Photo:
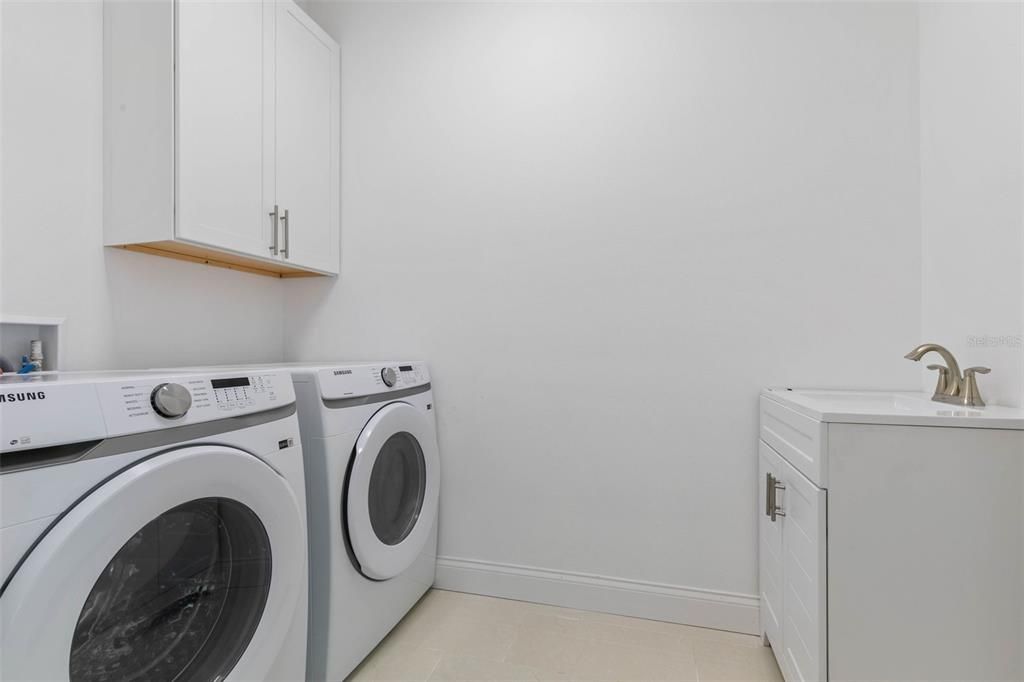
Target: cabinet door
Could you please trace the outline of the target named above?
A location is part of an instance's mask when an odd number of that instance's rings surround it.
[[[268,91],[274,80],[267,50],[273,39],[274,5],[256,0],[187,0],[176,3],[176,194],[177,200],[176,237],[260,257],[270,257],[271,220],[266,205],[272,205],[273,165],[264,161],[271,148],[265,142]]]
[[[782,533],[783,565],[783,612],[782,619],[783,661],[781,667],[790,682],[827,679],[827,652],[826,491],[819,488],[787,462],[782,459],[780,473],[785,489],[778,491],[777,500],[785,516]]]
[[[276,196],[281,212],[288,211],[287,223],[282,226],[282,257],[296,264],[334,273],[339,269],[339,86],[339,52],[337,44],[292,2],[286,1],[277,4],[276,63]]]
[[[761,442],[759,446],[759,579],[761,632],[771,645],[777,657],[781,657],[784,644],[782,629],[783,597],[783,529],[784,517],[778,517],[773,521],[770,515],[769,500],[772,493],[773,481],[779,478],[778,458],[767,445]]]

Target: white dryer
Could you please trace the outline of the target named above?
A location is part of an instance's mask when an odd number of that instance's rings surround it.
[[[303,464],[293,388],[287,372],[258,372],[163,376],[144,373],[55,374],[0,377],[0,678],[12,680],[304,680],[308,597],[307,537]]]
[[[433,584],[435,573],[440,470],[430,377],[425,363],[390,362],[343,365],[290,365],[298,402],[306,468],[310,536],[311,592],[308,673],[311,679],[340,682],[363,660]]]

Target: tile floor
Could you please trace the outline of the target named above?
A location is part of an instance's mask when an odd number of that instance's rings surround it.
[[[432,589],[348,679],[353,680],[674,680],[782,682],[781,676],[770,650],[762,645],[758,637],[675,624],[603,614]]]

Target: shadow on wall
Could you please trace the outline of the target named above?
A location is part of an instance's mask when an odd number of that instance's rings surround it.
[[[139,367],[281,361],[284,354],[283,316],[283,284],[280,279],[110,248],[104,252],[107,286],[110,298],[113,342],[117,352],[116,365],[120,367]]]

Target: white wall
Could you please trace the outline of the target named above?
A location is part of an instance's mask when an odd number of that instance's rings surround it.
[[[978,378],[984,396],[989,403],[1024,407],[1024,96],[1024,3],[925,3],[920,8],[921,171],[923,267],[923,337],[948,345],[964,366],[981,365],[992,367],[992,374]],[[928,391],[934,386],[934,377],[929,378]]]
[[[102,14],[100,2],[14,2],[0,1],[2,24],[2,210],[0,214],[0,312],[66,317],[61,354],[66,368],[79,369],[276,360],[283,356],[282,287],[277,280],[102,247]]]
[[[423,356],[433,364],[444,465],[440,552],[454,565],[473,559],[500,571],[516,565],[610,577],[627,590],[659,585],[752,595],[756,592],[755,537],[757,391],[766,384],[907,388],[919,384],[918,368],[901,357],[920,340],[920,282],[916,9],[903,4],[803,3],[325,3],[311,3],[314,15],[342,44],[342,278],[287,282],[288,356],[293,359]]]

